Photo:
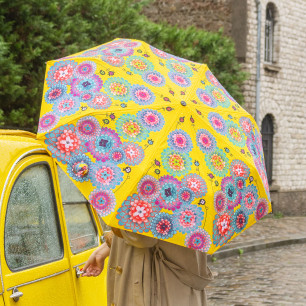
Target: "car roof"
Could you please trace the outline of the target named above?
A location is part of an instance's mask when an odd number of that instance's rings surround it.
[[[14,163],[20,159],[32,153],[41,152],[46,152],[41,142],[36,139],[36,135],[33,133],[21,130],[6,130],[0,129],[0,190],[2,184]]]

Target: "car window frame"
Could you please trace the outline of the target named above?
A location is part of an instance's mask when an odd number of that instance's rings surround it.
[[[37,161],[39,162],[34,162],[28,165],[21,164],[20,167],[23,168],[20,172],[18,168],[18,163],[16,166],[16,173],[13,172],[11,178],[15,180],[12,182],[9,190],[7,190],[8,193],[5,213],[4,226],[3,236],[4,246],[4,257],[6,265],[11,272],[18,272],[41,266],[58,261],[63,260],[65,253],[65,248],[63,238],[63,233],[60,220],[59,210],[58,203],[56,195],[56,191],[54,181],[54,175],[56,175],[52,170],[49,161]],[[47,170],[49,174],[52,197],[54,208],[53,206],[54,212],[54,216],[56,220],[56,225],[61,253],[59,258],[54,259],[45,261],[35,264],[28,265],[18,268],[12,268],[8,263],[7,259],[7,255],[5,251],[5,241],[6,237],[5,232],[8,208],[9,202],[11,198],[11,194],[14,187],[17,181],[22,174],[28,169],[38,165],[45,165]]]

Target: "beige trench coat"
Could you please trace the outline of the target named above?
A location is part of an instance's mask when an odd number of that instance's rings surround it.
[[[206,296],[204,288],[213,278],[211,273],[207,265],[206,254],[186,248],[155,239],[135,234],[129,232],[121,231],[124,239],[115,236],[113,240],[111,250],[108,267],[107,289],[109,306],[185,306],[201,306],[206,305]]]

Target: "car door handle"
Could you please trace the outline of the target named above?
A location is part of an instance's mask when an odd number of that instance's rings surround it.
[[[19,298],[23,296],[23,293],[17,290],[19,289],[16,287],[14,287],[12,291],[12,295],[11,293],[10,298],[12,298],[16,303],[19,299]]]
[[[85,272],[82,270],[78,267],[75,268],[76,272],[76,277],[78,278]]]

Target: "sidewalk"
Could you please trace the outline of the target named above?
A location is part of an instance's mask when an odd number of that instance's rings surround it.
[[[213,254],[208,256],[209,261],[215,258],[223,258],[248,252],[279,246],[300,243],[306,243],[306,216],[298,217],[286,217],[276,218],[271,215],[269,215],[252,226],[232,241]]]

